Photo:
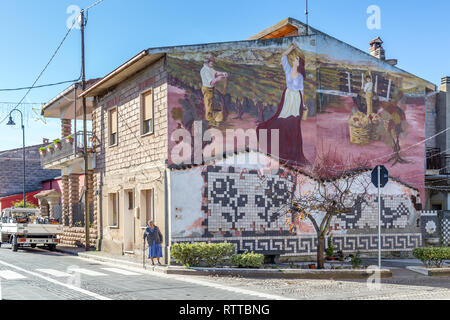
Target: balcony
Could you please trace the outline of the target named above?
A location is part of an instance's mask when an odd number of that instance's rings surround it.
[[[49,150],[47,145],[45,154],[41,153],[41,166],[45,169],[64,169],[76,163],[79,165],[84,166],[84,153],[83,132],[79,131],[72,135],[73,139],[70,143],[66,138],[61,139],[59,147],[53,144],[53,151]],[[87,140],[88,156],[91,163],[95,159],[93,149],[93,136],[91,132],[87,132]]]
[[[446,153],[441,152],[439,148],[428,148],[426,151],[426,163],[427,175],[450,175],[450,155]]]

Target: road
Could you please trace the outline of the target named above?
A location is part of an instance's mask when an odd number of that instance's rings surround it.
[[[405,300],[450,299],[450,277],[429,277],[404,269],[408,265],[415,265],[418,261],[402,260],[383,261],[384,266],[391,268],[394,278],[382,279],[380,287],[375,289],[363,280],[346,281],[342,280],[269,279],[257,279],[233,277],[169,275],[127,266],[117,265],[85,259],[75,256],[36,248],[32,248],[12,252],[7,245],[0,249],[0,298],[7,300],[198,300],[279,300],[283,299],[304,300],[327,299],[325,300],[396,299]]]
[[[16,252],[12,252],[7,245],[0,248],[0,280],[1,298],[7,300],[169,300],[251,300],[278,299],[282,297],[228,286],[224,284],[213,283],[193,277],[164,274],[125,267],[120,267],[106,263],[92,261],[69,255],[37,248],[20,250]]]

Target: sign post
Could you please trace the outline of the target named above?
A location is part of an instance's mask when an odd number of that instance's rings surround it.
[[[389,175],[387,170],[384,166],[380,165],[379,164],[372,172],[372,182],[378,190],[378,268],[381,269],[381,188],[382,188],[387,184]]]

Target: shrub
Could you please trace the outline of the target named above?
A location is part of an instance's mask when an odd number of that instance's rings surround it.
[[[216,266],[224,262],[224,259],[229,256],[234,252],[234,245],[231,243],[213,243],[198,242],[194,243],[177,243],[172,246],[171,251],[172,257],[178,262],[186,266],[200,266],[204,265],[209,266]]]
[[[239,267],[260,268],[262,265],[264,261],[264,255],[260,254],[246,252],[242,254],[237,254],[233,255],[230,259],[230,263],[234,266]]]
[[[15,208],[23,208],[23,198],[22,200],[18,200],[12,203],[12,206]],[[27,197],[26,200],[26,208],[39,208],[36,205],[31,202],[30,201]]]
[[[355,268],[359,267],[362,263],[362,259],[360,257],[360,251],[358,251],[353,255],[351,255],[349,256],[351,260],[352,267]]]
[[[47,150],[46,149],[46,147],[41,147],[37,150],[40,152]]]
[[[327,257],[333,257],[334,255],[334,247],[332,241],[332,237],[330,237],[332,236],[328,237],[328,245],[326,249],[325,250]]]
[[[55,145],[61,143],[61,140],[60,139],[56,139],[53,141],[53,145],[54,143]]]
[[[450,259],[450,247],[429,247],[425,248],[415,248],[413,251],[413,256],[422,261],[427,268],[433,266],[437,267],[441,267],[444,261],[445,260]]]

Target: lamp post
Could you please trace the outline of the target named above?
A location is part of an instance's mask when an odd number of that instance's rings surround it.
[[[23,133],[23,208],[26,208],[26,200],[25,183],[26,179],[25,172],[25,131],[23,121],[23,115],[21,111],[19,109],[15,108],[9,113],[9,120],[7,124],[8,125],[13,126],[11,125],[15,125],[15,123],[12,118],[11,114],[15,111],[19,112],[21,116],[21,125]]]

